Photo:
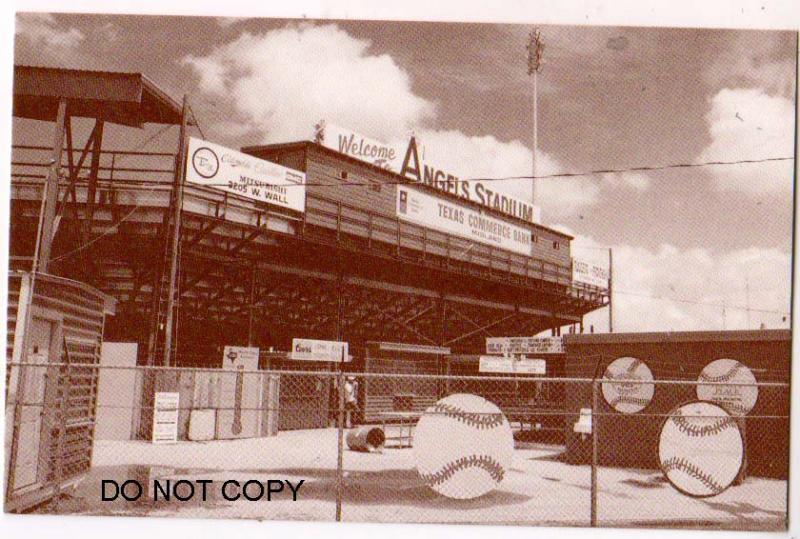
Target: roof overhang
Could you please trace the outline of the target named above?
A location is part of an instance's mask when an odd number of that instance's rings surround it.
[[[18,66],[14,70],[14,89],[13,115],[17,117],[55,122],[60,99],[67,99],[69,116],[93,118],[132,127],[142,127],[145,123],[181,124],[182,106],[140,73],[128,73],[76,70],[44,67]]]

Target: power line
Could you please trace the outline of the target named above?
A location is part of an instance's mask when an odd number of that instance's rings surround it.
[[[774,314],[788,316],[789,312],[775,310],[754,308],[740,305],[732,305],[725,303],[721,303],[670,297],[668,296],[655,295],[642,292],[615,290],[614,295],[619,294],[631,296],[644,297],[652,299],[705,306],[745,311],[758,312],[768,314]]]
[[[794,160],[794,157],[771,157],[760,159],[751,159],[732,161],[709,161],[697,163],[682,163],[658,166],[644,166],[615,169],[602,169],[580,172],[571,172],[542,175],[530,175],[484,178],[468,178],[464,179],[456,178],[444,182],[450,184],[473,181],[490,182],[509,181],[531,179],[549,179],[575,177],[633,172],[653,171],[714,166],[726,166],[786,161]],[[327,187],[358,186],[373,187],[377,185],[407,185],[419,182],[405,181],[368,182],[345,181],[334,183],[313,183],[309,182],[300,184],[290,183],[272,183],[262,182],[266,185],[281,187],[304,186]],[[205,186],[227,186],[229,183],[206,183]]]

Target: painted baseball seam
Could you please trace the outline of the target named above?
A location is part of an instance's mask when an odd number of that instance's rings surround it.
[[[674,470],[679,470],[696,479],[709,489],[712,493],[717,494],[723,491],[724,487],[718,483],[709,475],[704,473],[700,468],[683,458],[673,457],[661,463],[664,473],[667,474]]]
[[[609,406],[615,407],[619,404],[634,404],[639,405],[646,406],[650,403],[650,399],[632,397],[628,396],[620,396],[609,402]]]
[[[427,412],[436,415],[443,415],[447,417],[453,418],[470,426],[480,429],[487,429],[499,426],[504,423],[504,416],[500,413],[481,413],[467,412],[455,406],[444,403],[437,403]]]
[[[737,362],[729,371],[718,376],[710,376],[701,371],[699,378],[700,381],[716,383],[721,382],[730,381],[739,371],[743,366],[741,363]]]
[[[709,425],[698,426],[690,423],[690,419],[679,414],[671,417],[671,419],[682,433],[686,434],[691,437],[702,437],[717,434],[729,427],[737,425],[732,417],[724,417]]]
[[[480,468],[486,471],[496,483],[502,482],[504,475],[504,469],[495,459],[487,455],[471,455],[467,457],[462,457],[449,463],[439,470],[430,474],[419,474],[429,485],[437,485],[446,482],[459,471],[470,468]]]
[[[627,380],[631,379],[638,380],[638,378],[631,378],[639,367],[640,366],[646,366],[642,361],[638,359],[634,359],[622,373],[616,374],[607,370],[606,371],[603,378],[607,380],[619,380],[617,379]]]
[[[643,362],[642,361],[638,359],[634,359],[631,363],[626,370],[627,375],[632,375],[637,370],[639,366],[643,364]]]

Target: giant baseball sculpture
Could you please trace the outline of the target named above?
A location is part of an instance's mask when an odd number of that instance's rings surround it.
[[[742,465],[744,452],[742,436],[735,418],[724,409],[716,404],[704,401],[696,401],[681,406],[672,411],[662,427],[659,442],[659,460],[662,471],[674,488],[687,495],[695,497],[706,497],[718,495],[729,487],[737,476]]]
[[[429,487],[438,493],[449,498],[468,499],[479,497],[498,487],[503,480],[512,461],[514,445],[512,432],[509,423],[499,408],[489,401],[479,396],[468,394],[454,394],[440,400],[424,412],[417,425],[414,436],[414,455],[419,475]]]

